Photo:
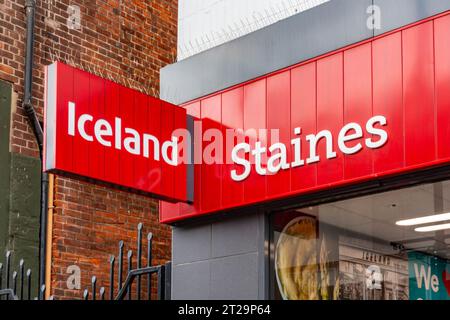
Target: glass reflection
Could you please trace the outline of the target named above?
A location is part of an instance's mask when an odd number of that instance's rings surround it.
[[[449,223],[450,221],[429,222],[418,225],[399,226],[395,223],[401,220],[411,219],[450,212],[450,183],[446,181],[430,184],[311,207],[278,212],[271,216],[272,240],[272,268],[273,274],[272,285],[273,297],[278,299],[299,300],[412,300],[420,299],[441,300],[450,299],[450,229],[426,232],[416,232],[418,227]]]

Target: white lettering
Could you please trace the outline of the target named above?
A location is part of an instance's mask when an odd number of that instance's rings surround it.
[[[112,128],[110,124],[106,120],[100,119],[95,124],[94,128],[95,136],[99,143],[105,146],[110,147],[111,147],[112,143],[111,142],[104,139],[104,137],[111,136],[112,136]]]
[[[122,141],[121,137],[122,133],[121,129],[122,125],[121,123],[121,119],[116,117],[115,120],[115,147],[117,150],[121,150]]]
[[[159,141],[155,136],[147,134],[144,134],[143,137],[143,156],[147,158],[149,158],[149,142],[152,141],[153,143],[154,156],[153,159],[157,161],[159,161]]]
[[[253,151],[252,152],[253,157],[254,155],[255,161],[255,168],[256,172],[260,175],[266,175],[267,172],[266,169],[262,168],[262,163],[261,158],[262,160],[262,155],[266,152],[266,148],[262,146],[260,141],[259,141],[255,143],[255,147]]]
[[[122,133],[122,118],[115,117],[113,126],[107,119],[100,119],[94,120],[93,116],[89,114],[81,114],[76,120],[76,106],[74,102],[69,102],[68,107],[68,134],[75,137],[77,133],[86,141],[93,142],[95,137],[96,141],[103,146],[108,147],[113,147],[113,139],[114,141],[114,149],[121,150],[123,145],[124,149],[131,154],[148,158],[152,155],[154,160],[159,161],[161,152],[162,157],[169,165],[178,166],[178,138],[172,137],[170,141],[167,141],[162,144],[160,153],[160,142],[158,138],[152,135],[145,133],[141,135],[138,131],[132,128],[124,127]],[[88,134],[87,123],[93,123],[93,135]],[[122,141],[123,132],[126,135]]]
[[[161,157],[168,165],[177,166],[181,163],[192,163],[192,150],[194,154],[194,163],[220,164],[231,155],[231,163],[243,168],[235,168],[231,170],[231,178],[235,181],[243,181],[250,175],[252,164],[258,175],[267,175],[276,174],[281,170],[285,170],[319,162],[321,158],[318,150],[320,143],[325,143],[326,159],[331,160],[337,157],[337,153],[334,147],[337,141],[338,149],[342,154],[351,155],[360,151],[365,146],[371,149],[380,148],[388,142],[388,132],[381,127],[387,126],[387,121],[384,116],[378,115],[371,118],[363,125],[353,122],[347,124],[340,129],[336,142],[331,130],[322,130],[317,133],[311,133],[302,138],[302,128],[298,127],[294,128],[294,135],[289,144],[278,142],[279,129],[274,129],[270,131],[272,145],[266,146],[267,140],[267,129],[259,129],[260,133],[256,135],[256,129],[237,130],[227,134],[227,144],[224,140],[221,130],[211,129],[203,135],[202,128],[194,122],[194,133],[201,136],[190,137],[191,133],[183,127],[174,131],[169,141],[160,141],[156,136],[146,133],[140,133],[135,129],[127,127],[120,117],[115,117],[113,123],[105,119],[96,119],[88,113],[77,115],[75,102],[68,102],[68,135],[73,136],[79,135],[85,140],[91,142],[95,141],[105,147],[113,147],[118,150],[125,149],[128,153],[146,158],[152,158],[158,162]],[[437,281],[428,277],[426,287],[431,285],[438,286]],[[302,150],[309,150],[309,154],[302,157]],[[288,161],[288,154],[292,149],[292,160]],[[304,139],[310,145],[303,149]],[[203,149],[203,145],[205,141],[210,143]],[[366,133],[368,138],[363,139]],[[239,142],[244,140],[250,143]],[[231,144],[228,139],[233,139]],[[194,150],[191,145],[193,140]],[[235,145],[230,151],[231,145]]]
[[[437,293],[439,290],[439,280],[437,276],[436,275],[432,275],[431,280],[431,287],[433,291],[433,292]]]
[[[337,157],[337,153],[334,149],[334,138],[332,132],[328,130],[323,130],[315,134],[306,135],[305,139],[309,144],[309,154],[305,162],[302,158],[301,152],[302,150],[302,130],[300,127],[293,128],[295,137],[291,139],[290,145],[293,147],[293,161],[288,164],[287,157],[287,146],[279,142],[274,143],[267,148],[262,146],[262,141],[256,141],[252,150],[249,144],[239,144],[234,147],[232,151],[232,161],[244,167],[244,173],[239,175],[232,169],[231,176],[234,181],[241,181],[247,178],[250,173],[250,161],[237,156],[237,152],[244,150],[246,153],[250,153],[253,157],[255,170],[257,174],[262,175],[274,174],[282,170],[299,167],[308,164],[318,163],[321,160],[318,151],[318,146],[321,140],[325,140],[326,154],[326,158],[330,160]],[[383,116],[374,116],[368,120],[365,126],[352,122],[345,125],[339,132],[337,139],[337,143],[339,151],[347,155],[351,155],[356,153],[363,149],[365,143],[367,147],[372,149],[381,147],[387,143],[388,139],[388,132],[378,126],[387,126],[387,119]],[[356,141],[364,137],[363,127],[371,136],[364,140]],[[249,135],[250,130],[246,130],[245,134],[249,139],[253,139],[256,135]],[[267,149],[271,154],[266,162],[267,153]]]
[[[135,155],[139,155],[140,153],[140,137],[139,133],[135,130],[130,128],[125,128],[125,133],[131,135],[131,137],[129,137],[125,138],[124,142],[124,146],[126,150],[130,153]]]
[[[346,142],[347,142],[358,139],[363,137],[363,134],[362,129],[360,125],[356,123],[350,123],[348,124],[342,128],[339,134],[338,141],[339,149],[345,154],[354,154],[358,152],[362,149],[362,144],[358,142],[355,146],[351,147],[347,147]],[[353,134],[349,134],[347,133],[352,130],[355,132]]]
[[[428,267],[428,272],[425,271],[425,269],[424,265],[421,265],[420,268],[420,275],[419,273],[418,266],[415,262],[414,265],[414,269],[416,278],[417,286],[420,290],[422,287],[422,282],[426,283],[425,284],[425,289],[429,291],[430,283],[431,271],[431,267]]]
[[[321,131],[315,135],[313,134],[306,136],[306,140],[310,142],[310,155],[307,161],[308,164],[320,161],[320,157],[317,154],[317,145],[319,141],[323,138],[327,139],[326,140],[326,142],[327,158],[330,159],[334,158],[338,155],[333,150],[333,138],[331,132],[328,130],[323,130]]]
[[[75,136],[75,103],[71,102],[69,102],[68,105],[68,134],[72,136]]]
[[[293,168],[297,167],[302,166],[305,164],[304,160],[302,160],[301,155],[301,139],[299,138],[295,138],[292,140],[292,144],[294,147],[294,161],[291,166]],[[296,135],[300,135],[301,133],[301,128],[295,128],[294,130],[294,134]]]
[[[84,114],[80,116],[78,122],[78,130],[80,134],[83,138],[84,139],[88,141],[93,141],[93,137],[87,134],[85,130],[85,126],[86,122],[91,122],[93,121],[93,117],[92,116],[87,114]]]
[[[287,162],[287,152],[285,144],[281,143],[274,143],[269,149],[270,152],[275,154],[272,154],[268,161],[267,166],[268,171],[273,174],[277,173],[277,172],[282,169],[287,170],[290,166]],[[275,151],[279,152],[275,153]]]
[[[250,148],[249,144],[245,143],[240,143],[235,146],[232,150],[231,155],[232,160],[235,164],[240,165],[244,167],[244,171],[242,174],[238,174],[236,169],[231,170],[231,178],[235,181],[243,181],[249,176],[251,167],[250,166],[250,162],[247,160],[243,158],[239,157],[238,153],[242,150],[243,152],[248,153],[250,152]]]
[[[378,129],[373,126],[378,123],[382,126],[386,126],[387,125],[387,121],[385,117],[383,116],[377,116],[370,118],[366,125],[366,129],[369,134],[373,134],[374,135],[379,136],[379,140],[375,142],[370,138],[366,139],[366,146],[373,149],[382,147],[387,141],[388,140],[388,136],[386,131],[382,129]]]
[[[177,158],[178,150],[178,138],[176,137],[172,137],[172,141],[167,141],[163,143],[161,152],[162,156],[162,157],[166,163],[173,166],[177,166],[178,162]],[[172,151],[170,156],[168,151],[171,147]]]

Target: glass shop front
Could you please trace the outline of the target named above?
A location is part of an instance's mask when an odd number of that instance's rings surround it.
[[[275,212],[270,215],[270,287],[271,297],[275,299],[306,300],[450,300],[450,181],[442,181],[412,187],[308,207],[301,207]]]

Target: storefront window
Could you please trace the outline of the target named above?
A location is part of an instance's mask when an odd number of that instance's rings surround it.
[[[450,181],[445,181],[315,206],[277,212],[271,215],[271,264],[272,275],[271,287],[274,299],[303,300],[445,300],[450,298]]]

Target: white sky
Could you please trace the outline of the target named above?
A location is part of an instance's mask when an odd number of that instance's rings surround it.
[[[178,49],[178,59],[181,60],[189,56],[231,40],[290,16],[330,0],[179,0]]]

